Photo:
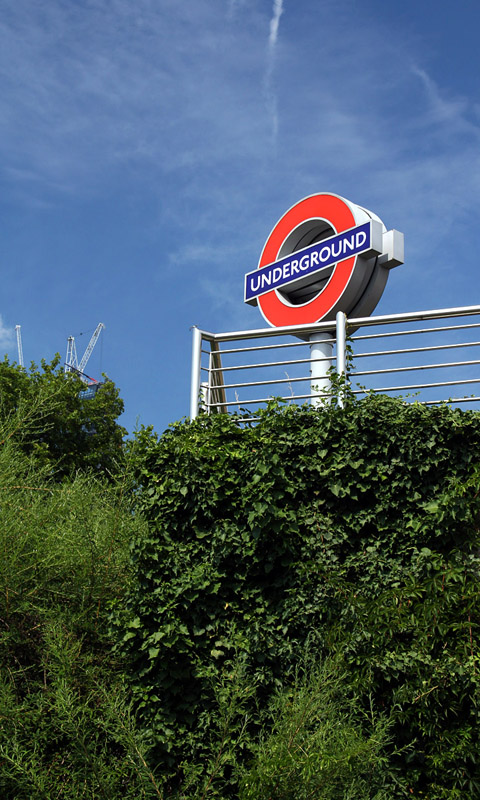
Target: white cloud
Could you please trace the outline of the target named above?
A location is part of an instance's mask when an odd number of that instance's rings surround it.
[[[14,327],[8,327],[4,322],[3,317],[0,313],[0,349],[7,349],[11,348],[14,342]]]

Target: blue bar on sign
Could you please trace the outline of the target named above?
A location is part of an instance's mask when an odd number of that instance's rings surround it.
[[[371,223],[367,222],[349,230],[323,240],[293,253],[279,260],[245,275],[245,302],[250,302],[259,296],[279,287],[287,285],[303,277],[314,274],[325,267],[332,265],[339,261],[366,251],[371,248]]]

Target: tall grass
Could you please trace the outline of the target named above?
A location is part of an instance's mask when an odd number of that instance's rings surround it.
[[[122,666],[113,656],[107,630],[108,610],[121,601],[129,581],[128,550],[129,538],[143,523],[130,512],[127,493],[122,491],[125,475],[113,486],[84,473],[60,484],[51,479],[51,467],[42,467],[37,459],[26,457],[16,445],[22,434],[22,411],[0,424],[0,796],[5,800],[69,798],[148,798],[161,796],[156,780],[146,762],[146,742],[137,729],[122,674]],[[24,429],[32,430],[27,418]]]
[[[253,761],[243,773],[240,791],[240,800],[369,800],[389,800],[391,794],[382,789],[388,760],[386,750],[389,743],[389,723],[385,718],[372,712],[366,715],[348,689],[348,684],[339,658],[316,662],[307,654],[306,664],[298,670],[294,681],[279,691],[274,698],[269,709],[270,722],[254,751]]]

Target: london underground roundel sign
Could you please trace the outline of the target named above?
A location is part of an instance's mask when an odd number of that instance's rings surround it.
[[[268,323],[275,327],[316,323],[322,320],[334,319],[337,312],[342,311],[350,317],[366,316],[372,312],[381,296],[391,268],[403,263],[403,234],[393,230],[389,231],[375,214],[337,195],[324,193],[305,198],[288,210],[276,224],[266,242],[257,269],[245,275],[245,302],[259,305],[261,312]]]

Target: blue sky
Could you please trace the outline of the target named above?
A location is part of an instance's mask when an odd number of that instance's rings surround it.
[[[21,323],[25,361],[65,355],[67,335],[73,334],[82,353],[98,321],[107,326],[86,370],[95,377],[104,371],[118,384],[127,409],[122,422],[131,431],[138,420],[159,430],[188,413],[192,323],[213,331],[262,327],[259,310],[243,304],[243,275],[256,267],[263,244],[278,218],[300,198],[321,191],[337,193],[376,212],[387,225],[405,233],[406,263],[391,274],[378,314],[479,303],[480,295],[477,273],[480,247],[480,93],[477,37],[480,13],[475,1],[411,0],[394,3],[367,0],[65,0],[0,0],[0,259],[2,278],[0,349],[16,360],[15,325]]]

